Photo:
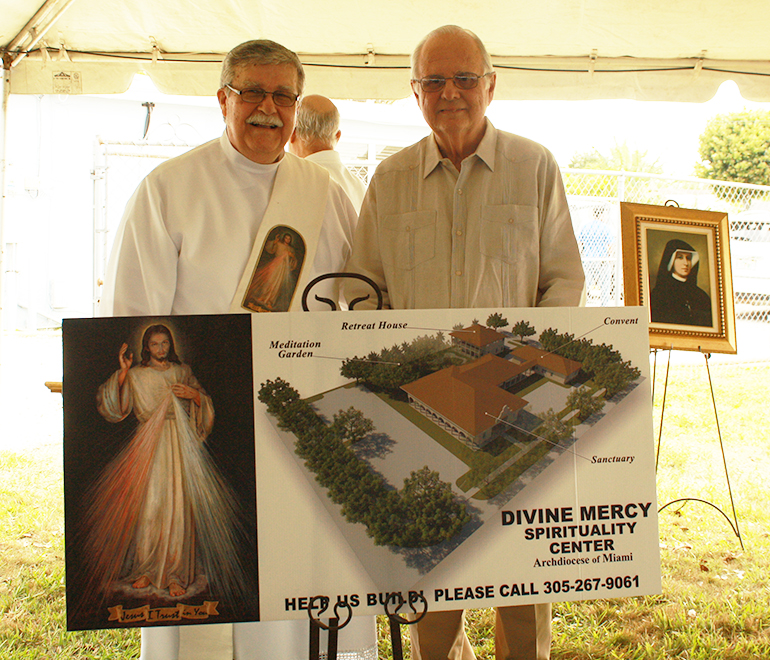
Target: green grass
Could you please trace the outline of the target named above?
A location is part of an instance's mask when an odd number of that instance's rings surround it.
[[[723,517],[711,507],[694,502],[668,507],[660,516],[663,593],[655,596],[554,604],[553,660],[661,660],[675,658],[690,660],[741,660],[770,659],[770,501],[767,484],[770,473],[770,435],[767,405],[770,364],[710,367],[744,550]],[[139,656],[139,635],[136,631],[65,632],[64,594],[62,484],[60,447],[50,446],[22,453],[0,452],[0,658],[7,660],[125,659]],[[658,474],[659,503],[683,497],[698,497],[712,501],[732,517],[705,367],[671,366]],[[493,611],[476,609],[468,614],[468,631],[479,660],[494,659]],[[653,427],[657,438],[665,368],[658,370]],[[384,617],[380,617],[380,658],[390,658],[390,642]],[[403,633],[408,658],[408,634]]]
[[[139,635],[137,631],[122,631],[66,632],[64,594],[65,585],[61,448],[49,446],[26,453],[0,452],[0,594],[0,656],[5,660],[64,660],[132,658],[139,656]]]

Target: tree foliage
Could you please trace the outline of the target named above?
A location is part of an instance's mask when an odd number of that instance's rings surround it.
[[[374,430],[374,423],[369,419],[359,410],[352,406],[345,410],[340,410],[334,416],[332,425],[332,429],[346,442],[350,444],[356,443]]]
[[[544,349],[571,360],[581,363],[581,371],[593,379],[596,386],[605,389],[604,398],[609,399],[616,394],[622,391],[641,376],[641,372],[628,361],[623,361],[622,356],[619,352],[606,344],[594,345],[591,340],[584,338],[577,339],[570,333],[560,333],[549,327],[540,334],[539,340]]]
[[[418,337],[410,343],[404,342],[402,344],[383,349],[378,353],[373,351],[364,357],[355,356],[344,361],[340,369],[341,376],[364,383],[373,390],[387,392],[392,396],[399,397],[401,386],[412,382],[452,364],[451,357],[444,351],[448,346],[444,334],[440,332],[433,336],[424,336]]]
[[[495,313],[490,314],[486,321],[486,326],[492,328],[500,328],[508,326],[508,320],[499,313],[495,311]]]
[[[571,409],[578,410],[578,417],[582,422],[592,415],[601,411],[605,404],[605,400],[599,396],[593,396],[589,387],[581,386],[570,393],[567,398],[567,403]]]
[[[540,415],[542,422],[537,429],[537,433],[543,438],[553,445],[557,445],[564,440],[571,437],[572,431],[571,427],[564,423],[554,411],[551,407],[546,412]]]
[[[526,337],[532,336],[537,333],[535,327],[525,320],[521,320],[512,326],[512,330],[513,334],[518,335],[522,342],[525,336]]]
[[[770,111],[745,110],[740,112],[717,115],[710,120],[700,138],[699,147],[700,163],[696,164],[695,169],[697,176],[708,179],[764,185],[770,185]]]
[[[651,160],[647,151],[641,151],[637,149],[631,149],[625,141],[621,144],[615,141],[608,154],[603,154],[594,148],[588,151],[576,154],[572,158],[569,164],[569,168],[654,173],[662,173],[662,168],[658,159]]]
[[[662,167],[658,159],[652,159],[648,156],[648,152],[630,148],[626,142],[619,144],[616,140],[607,155],[595,149],[573,155],[569,163],[570,168],[581,170],[591,170],[637,172],[657,174],[662,172]],[[592,195],[599,197],[617,197],[619,193],[618,188],[618,176],[613,174],[591,176]],[[577,174],[569,172],[564,174],[564,183],[568,195],[583,195],[585,180],[582,173]]]
[[[421,470],[411,472],[410,477],[404,480],[404,486],[401,492],[402,501],[414,523],[408,529],[409,536],[404,539],[409,547],[425,547],[435,545],[456,535],[469,520],[470,516],[457,500],[449,484],[440,480],[439,473],[424,466]]]
[[[349,432],[340,421],[340,417],[370,421],[352,407],[335,415],[335,421],[327,426],[307,401],[302,400],[289,383],[279,378],[274,381],[269,380],[262,384],[258,393],[259,400],[266,404],[269,412],[278,419],[278,425],[296,435],[295,452],[302,458],[335,503],[340,504],[342,515],[350,522],[363,524],[376,544],[403,547],[426,547],[438,544],[455,536],[470,519],[465,504],[454,496],[450,485],[441,481],[437,472],[424,468],[411,474],[401,491],[393,489],[345,444],[344,435]]]

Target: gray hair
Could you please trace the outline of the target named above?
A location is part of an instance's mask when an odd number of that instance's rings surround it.
[[[232,49],[223,60],[220,78],[220,88],[224,88],[226,84],[232,84],[239,68],[251,65],[267,65],[288,64],[293,66],[297,71],[298,88],[297,93],[301,95],[304,88],[305,76],[303,67],[296,53],[273,41],[264,39],[245,42]]]
[[[411,75],[412,79],[416,79],[418,75],[416,68],[422,50],[428,40],[434,36],[451,35],[460,34],[470,36],[477,46],[482,57],[485,70],[481,73],[493,72],[491,59],[487,50],[483,43],[477,35],[470,30],[454,25],[446,25],[437,28],[429,33],[418,43],[411,56]]]
[[[303,141],[309,143],[318,141],[333,148],[340,123],[340,114],[335,105],[330,112],[320,112],[304,103],[300,103],[297,111],[295,129],[298,137]]]

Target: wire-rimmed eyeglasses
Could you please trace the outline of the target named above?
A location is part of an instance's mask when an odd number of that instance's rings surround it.
[[[267,95],[271,95],[274,105],[284,107],[292,107],[300,96],[288,91],[279,90],[271,92],[258,88],[240,90],[236,89],[229,84],[225,84],[226,87],[240,96],[242,101],[251,104],[257,104],[262,102]]]
[[[485,77],[494,74],[494,72],[488,72],[480,76],[472,73],[459,73],[454,76],[447,78],[440,76],[431,76],[418,79],[412,79],[411,83],[419,83],[424,92],[434,92],[442,90],[445,86],[448,80],[452,80],[454,84],[458,89],[469,90],[478,86],[480,80]]]

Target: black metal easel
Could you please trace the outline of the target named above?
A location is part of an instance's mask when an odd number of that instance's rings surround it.
[[[729,524],[739,541],[742,551],[744,547],[743,540],[740,532],[729,475],[718,415],[714,391],[709,366],[710,353],[700,352],[704,355],[716,425],[723,461],[727,486],[732,510],[733,519],[731,520],[721,508],[710,501],[699,498],[687,497],[675,499],[665,504],[658,509],[659,513],[671,505],[692,501],[699,502],[710,506],[719,512]],[[668,348],[668,359],[664,384],[661,414],[656,454],[656,474],[659,461],[664,417],[672,348]],[[652,349],[654,354],[653,369],[653,382],[652,395],[654,404],[654,391],[655,373],[657,365],[657,355],[658,349]]]
[[[349,623],[352,616],[352,609],[348,602],[337,602],[333,609],[334,616],[329,618],[328,623],[324,623],[320,617],[329,608],[329,598],[325,596],[316,596],[311,598],[308,608],[308,614],[310,621],[309,654],[309,660],[320,660],[320,633],[321,629],[328,631],[327,653],[327,660],[336,660],[338,647],[338,632]],[[339,610],[340,606],[346,608],[348,616],[340,623]],[[317,606],[318,616],[313,613]]]
[[[393,660],[403,660],[403,648],[401,630],[401,625],[414,625],[424,618],[427,613],[428,606],[425,597],[420,593],[410,593],[408,603],[414,616],[409,620],[399,614],[402,607],[407,603],[399,592],[395,592],[388,595],[385,602],[385,612],[389,620],[389,627],[390,631]],[[422,611],[418,614],[413,604],[419,600],[422,604]],[[392,599],[396,606],[393,612],[390,611],[389,606]]]
[[[334,616],[329,618],[328,623],[324,623],[320,617],[329,608],[329,598],[325,596],[316,596],[310,599],[308,614],[310,620],[309,643],[309,660],[320,660],[320,629],[328,630],[327,656],[325,660],[337,660],[338,634],[349,622],[352,617],[352,609],[348,602],[337,602],[333,609]],[[335,272],[321,275],[315,278],[308,283],[303,292],[301,302],[303,311],[309,311],[307,300],[311,289],[320,282],[329,279],[359,279],[369,284],[377,295],[377,310],[382,309],[383,298],[381,290],[376,283],[366,276],[354,273]],[[333,300],[315,295],[315,300],[328,304],[333,311],[337,309],[337,304]],[[368,295],[352,300],[348,309],[353,310],[356,304],[368,299]],[[347,615],[344,621],[340,622],[339,611],[340,606],[347,608]],[[403,660],[402,653],[397,659],[394,655],[394,660]],[[391,633],[393,634],[393,619],[391,619]],[[317,607],[318,617],[313,613]],[[398,638],[400,649],[400,632]]]
[[[307,304],[307,300],[311,289],[320,282],[329,279],[357,279],[365,282],[371,286],[377,297],[377,310],[381,310],[383,302],[383,295],[378,285],[372,280],[366,276],[357,273],[335,272],[321,275],[315,278],[308,283],[303,292],[301,302],[303,311],[309,311]],[[336,311],[337,307],[335,302],[327,298],[322,298],[317,295],[313,297],[318,301],[329,305],[332,311]],[[349,304],[349,310],[353,310],[357,304],[369,298],[369,294],[352,300]]]
[[[333,609],[334,616],[330,617],[326,624],[320,619],[321,615],[328,610],[330,602],[328,596],[316,596],[310,599],[308,610],[310,622],[309,653],[309,660],[320,660],[320,633],[322,629],[328,631],[328,638],[326,660],[336,660],[338,649],[338,634],[350,621],[352,617],[352,609],[348,602],[337,602]],[[385,613],[389,620],[389,626],[393,660],[403,660],[403,647],[401,625],[415,625],[427,614],[428,604],[422,593],[410,593],[408,602],[399,592],[389,593],[384,604]],[[399,613],[403,606],[408,604],[413,615],[409,620]],[[339,608],[344,607],[347,611],[346,618],[340,623]],[[418,612],[414,605],[418,602],[422,602],[422,611]],[[395,609],[391,611],[391,603],[395,604]],[[314,613],[317,608],[318,616]]]

